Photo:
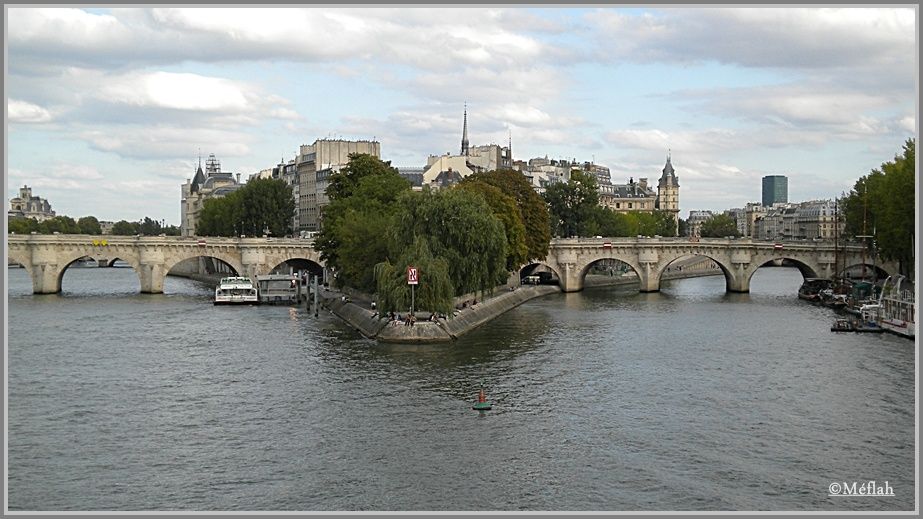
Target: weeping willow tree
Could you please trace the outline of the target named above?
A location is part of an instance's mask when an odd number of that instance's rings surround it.
[[[411,286],[407,283],[406,274],[408,265],[417,268],[419,275],[419,284],[414,287],[414,308],[437,313],[451,314],[452,308],[453,285],[449,272],[449,264],[445,259],[433,256],[426,239],[416,236],[410,247],[405,249],[394,264],[387,260],[374,265],[374,273],[378,297],[377,305],[382,314],[390,312],[407,312],[411,306]]]
[[[426,191],[405,193],[398,201],[403,205],[393,225],[391,256],[396,257],[418,237],[425,238],[434,257],[445,259],[449,266],[449,273],[455,296],[479,291],[483,293],[505,283],[508,276],[506,268],[507,240],[503,224],[493,213],[492,209],[480,194],[467,190],[450,189],[434,192]]]

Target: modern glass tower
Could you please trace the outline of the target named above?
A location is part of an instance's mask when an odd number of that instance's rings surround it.
[[[762,177],[762,205],[768,207],[775,203],[787,203],[787,177],[782,175],[771,175]]]

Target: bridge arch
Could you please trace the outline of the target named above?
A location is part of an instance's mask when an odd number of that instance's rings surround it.
[[[266,255],[264,264],[257,269],[257,275],[267,274],[274,271],[284,264],[288,264],[294,268],[309,271],[314,275],[322,275],[326,266],[324,261],[320,258],[320,254],[315,251],[295,250],[283,250],[283,251]]]
[[[77,250],[67,255],[58,257],[64,259],[58,265],[58,270],[51,289],[54,293],[58,293],[62,291],[64,276],[69,267],[81,259],[87,257],[97,261],[104,260],[108,261],[110,265],[119,259],[129,264],[141,282],[141,266],[137,259],[130,254],[118,255],[110,252],[91,250]],[[47,291],[49,287],[46,285],[45,290]]]
[[[887,270],[880,265],[873,264],[868,262],[864,263],[860,261],[856,263],[848,262],[852,264],[844,265],[841,271],[836,274],[842,273],[845,276],[852,271],[859,270],[864,266],[866,267],[866,274],[870,275],[874,274],[879,279],[886,279],[890,274]]]
[[[524,265],[518,269],[517,273],[520,283],[526,277],[534,274],[539,267],[544,267],[551,271],[557,279],[559,284],[561,283],[562,277],[560,269],[546,261],[538,261]]]
[[[745,273],[746,290],[749,291],[750,282],[753,276],[760,268],[777,261],[787,262],[799,270],[804,279],[810,278],[821,277],[824,270],[820,264],[803,258],[796,255],[783,252],[778,253],[760,254],[755,255],[752,260],[750,266]]]
[[[178,264],[189,259],[200,258],[213,258],[221,261],[226,264],[235,271],[235,274],[240,275],[245,271],[240,261],[230,254],[224,253],[220,251],[206,251],[184,252],[171,254],[167,260],[166,257],[163,266],[163,272],[165,276],[170,270]],[[161,280],[161,289],[162,287],[162,278]]]
[[[612,253],[614,254],[606,254],[593,258],[582,265],[579,272],[580,286],[586,286],[586,277],[595,264],[604,261],[615,261],[627,265],[629,269],[634,272],[640,282],[642,279],[642,274],[643,270],[640,265],[621,255]]]
[[[264,273],[261,268],[260,275],[273,272],[275,271],[284,265],[287,265],[294,270],[310,271],[312,275],[322,275],[324,268],[323,264],[311,259],[302,257],[293,257],[277,263],[274,262],[265,264],[267,265]]]
[[[705,252],[693,251],[688,252],[665,258],[661,261],[660,266],[654,274],[657,288],[659,289],[664,280],[671,279],[669,275],[673,272],[682,272],[682,268],[689,267],[696,269],[702,269],[698,265],[678,265],[679,268],[672,270],[676,262],[698,258],[712,261],[716,265],[718,270],[724,277],[725,289],[729,292],[735,291],[734,275],[730,267],[717,257],[718,255]]]

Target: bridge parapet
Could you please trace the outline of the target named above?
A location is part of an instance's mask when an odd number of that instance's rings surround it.
[[[240,274],[255,277],[290,259],[302,258],[323,265],[318,253],[313,247],[314,241],[300,239],[204,237],[142,236],[80,235],[53,234],[49,235],[33,234],[23,235],[10,234],[7,238],[9,260],[22,264],[33,279],[33,293],[60,293],[63,273],[70,264],[82,257],[91,257],[109,263],[117,258],[128,262],[138,274],[142,293],[162,293],[164,276],[180,261],[196,257],[214,257],[228,264]]]
[[[709,258],[717,263],[725,275],[727,290],[733,292],[748,292],[750,279],[758,268],[773,260],[788,259],[796,262],[804,275],[830,277],[835,276],[835,265],[843,266],[850,262],[860,262],[865,246],[854,244],[837,244],[827,241],[789,241],[783,242],[756,240],[749,238],[727,238],[649,237],[640,236],[612,238],[601,237],[555,239],[551,241],[547,265],[558,273],[563,291],[577,291],[583,289],[583,279],[591,264],[604,259],[614,259],[628,264],[639,275],[641,291],[659,291],[661,276],[669,265],[681,257],[700,256]]]

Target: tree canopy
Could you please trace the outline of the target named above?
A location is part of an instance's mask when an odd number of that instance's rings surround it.
[[[426,240],[434,257],[446,259],[455,296],[477,291],[485,292],[507,281],[507,240],[503,224],[480,194],[464,189],[447,189],[438,191],[408,192],[399,199],[400,207],[392,234],[390,256],[397,257],[404,250],[410,247],[418,237]]]
[[[86,216],[78,219],[76,223],[81,234],[99,235],[103,233],[98,219],[92,216]]]
[[[730,216],[726,214],[719,214],[709,218],[702,223],[700,234],[703,237],[715,237],[740,236],[735,220]]]
[[[291,187],[285,181],[277,179],[253,179],[239,189],[223,197],[206,199],[203,205],[196,228],[196,234],[203,236],[260,236],[267,233],[273,236],[284,236],[292,234],[292,219],[295,209],[295,204]]]
[[[369,176],[399,176],[398,169],[391,167],[390,163],[368,154],[353,153],[349,155],[348,164],[340,170],[330,175],[326,193],[331,201],[349,198],[358,187],[361,180]]]
[[[546,258],[551,237],[550,216],[546,202],[533,188],[528,179],[518,171],[508,170],[498,170],[489,172],[473,174],[463,180],[462,184],[473,183],[483,183],[496,187],[503,193],[513,198],[520,212],[521,219],[525,230],[526,256],[526,261],[539,260]]]
[[[507,240],[507,253],[505,266],[508,271],[518,270],[528,260],[528,247],[526,241],[526,231],[522,219],[522,214],[514,199],[510,196],[505,194],[498,188],[486,183],[485,182],[462,182],[455,188],[473,192],[480,195],[490,206],[494,215],[502,222]]]
[[[677,229],[671,212],[657,210],[650,212],[635,211],[631,212],[616,212],[604,207],[598,206],[594,211],[594,219],[596,223],[595,233],[607,237],[622,237],[642,235],[647,236],[675,236]]]
[[[595,176],[578,170],[571,172],[571,177],[566,183],[560,182],[550,185],[546,190],[544,198],[548,204],[554,232],[559,236],[564,237],[594,235],[597,229],[595,217],[599,215],[597,208],[599,200],[598,189]]]
[[[315,240],[315,247],[321,254],[321,258],[336,271],[337,283],[368,292],[374,291],[376,287],[372,266],[388,259],[389,237],[398,208],[395,202],[402,193],[410,191],[410,183],[389,166],[378,159],[367,155],[353,155],[350,163],[343,171],[349,170],[346,174],[335,179],[339,174],[331,175],[331,183],[338,182],[337,194],[332,194],[330,204],[323,209],[321,230]]]
[[[412,306],[411,286],[407,283],[406,270],[409,265],[415,267],[419,274],[420,283],[416,287],[413,296],[415,300],[414,309],[419,308],[448,315],[452,312],[453,285],[449,272],[450,266],[444,258],[432,256],[427,239],[417,236],[409,247],[402,251],[393,264],[386,260],[375,265],[374,271],[377,284],[377,306],[382,314],[390,312],[404,312]]]
[[[903,152],[859,179],[842,202],[847,234],[852,236],[861,235],[873,235],[879,253],[885,259],[899,262],[902,273],[912,275],[914,262],[915,208],[915,139],[908,139],[903,146]]]

